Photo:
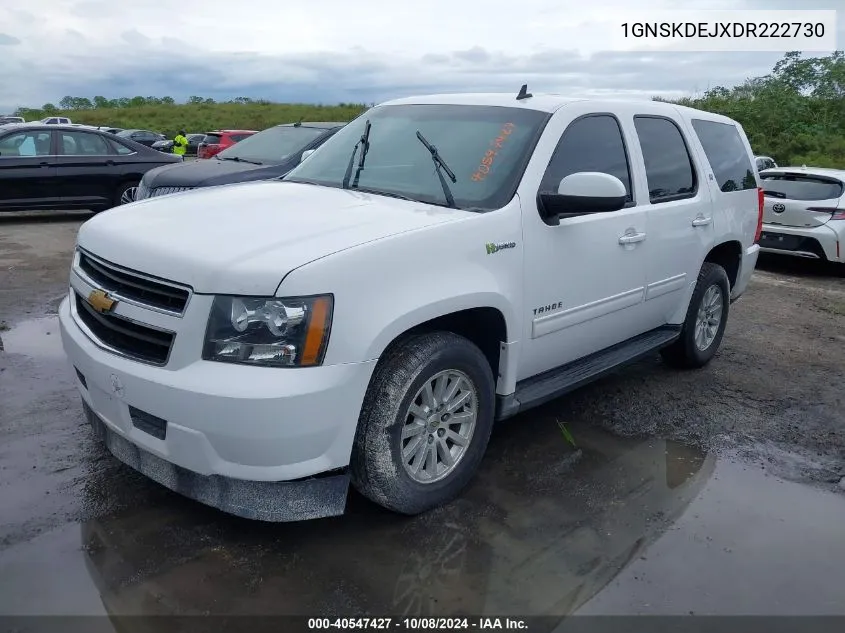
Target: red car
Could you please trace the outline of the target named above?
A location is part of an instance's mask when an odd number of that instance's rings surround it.
[[[206,159],[211,158],[223,150],[258,132],[251,130],[217,130],[206,134],[204,139],[198,144],[197,157],[200,159]]]

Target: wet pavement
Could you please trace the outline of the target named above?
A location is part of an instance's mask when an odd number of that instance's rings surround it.
[[[0,296],[0,406],[0,615],[238,615],[548,615],[553,623],[568,614],[690,614],[845,615],[845,490],[838,484],[845,474],[844,346],[839,339],[845,317],[836,314],[845,285],[841,279],[799,272],[761,271],[733,312],[723,350],[707,370],[675,373],[652,358],[567,397],[502,424],[495,433],[480,473],[463,496],[448,506],[414,518],[395,516],[352,493],[345,516],[303,523],[267,524],[238,519],[177,496],[115,461],[93,437],[83,417],[70,370],[63,355],[54,311],[73,241],[40,258],[22,249],[6,251],[0,238],[0,260],[15,258],[15,281]],[[131,620],[119,630],[150,630],[144,620]],[[40,295],[24,288],[33,277],[45,283]],[[576,443],[571,446],[557,425],[564,422]],[[70,232],[59,221],[51,240]]]

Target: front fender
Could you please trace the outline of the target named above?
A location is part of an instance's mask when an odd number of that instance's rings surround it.
[[[469,308],[491,307],[499,310],[504,318],[509,338],[515,338],[522,328],[515,306],[520,304],[522,295],[521,277],[523,256],[519,214],[517,206],[510,214],[507,209],[403,233],[344,250],[311,262],[293,271],[285,278],[277,291],[278,295],[291,296],[330,293],[334,294],[334,313],[325,364],[369,361],[378,358],[391,341],[409,329],[431,319]],[[488,256],[485,243],[501,241],[515,242],[516,246]]]

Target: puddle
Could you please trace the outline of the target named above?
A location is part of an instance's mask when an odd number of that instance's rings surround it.
[[[395,515],[351,494],[346,516],[304,523],[268,524],[236,519],[164,491],[140,477],[134,483],[115,477],[112,468],[90,473],[83,495],[108,496],[121,509],[81,523],[75,547],[44,548],[38,538],[12,546],[16,560],[33,560],[32,566],[15,567],[16,590],[9,595],[0,590],[0,613],[39,613],[43,604],[65,601],[60,583],[43,582],[52,565],[70,576],[70,568],[83,566],[106,611],[112,615],[237,614],[274,615],[297,614],[436,616],[467,614],[569,614],[596,593],[680,517],[711,475],[714,459],[677,443],[654,440],[623,440],[591,428],[573,428],[581,458],[562,438],[556,425],[529,419],[498,431],[475,481],[461,498],[447,506],[414,518]],[[0,553],[0,577],[7,575],[9,554]],[[28,586],[37,600],[19,601]],[[100,606],[78,607],[95,615]]]
[[[240,520],[180,497],[111,462],[88,473],[80,502],[99,507],[109,499],[105,515],[70,524],[0,550],[0,615],[67,614],[85,615],[286,615],[291,614],[425,616],[486,615],[549,616],[550,629],[571,613],[845,614],[840,588],[845,557],[840,531],[845,522],[845,498],[766,475],[760,468],[716,459],[673,441],[623,439],[589,427],[572,427],[581,458],[562,440],[556,425],[521,419],[496,433],[477,479],[458,501],[418,517],[400,517],[351,494],[346,516],[302,523],[270,524]],[[120,631],[148,631],[146,619],[120,619]]]
[[[22,321],[10,329],[0,332],[0,350],[12,354],[19,354],[35,358],[61,358],[65,355],[62,346],[58,320],[58,316],[51,316]]]

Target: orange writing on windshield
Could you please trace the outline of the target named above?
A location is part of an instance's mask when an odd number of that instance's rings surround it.
[[[489,173],[499,152],[504,146],[508,138],[516,127],[513,123],[505,123],[502,127],[497,137],[490,142],[490,147],[482,157],[478,166],[470,179],[477,182],[483,181]]]

